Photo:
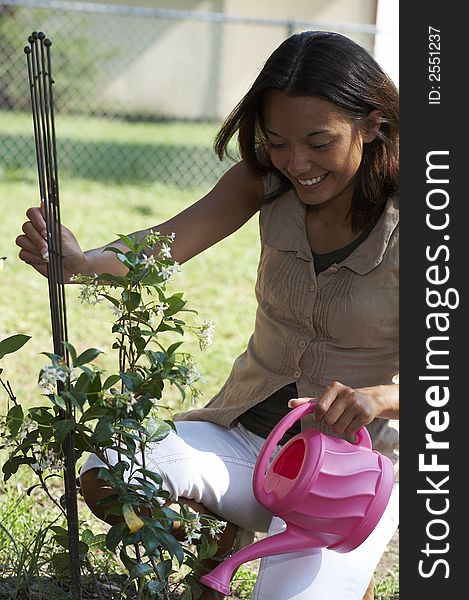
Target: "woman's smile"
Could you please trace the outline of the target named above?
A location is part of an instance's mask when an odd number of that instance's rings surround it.
[[[298,178],[291,176],[290,177],[296,183],[303,187],[312,188],[317,188],[325,179],[329,173],[325,173],[316,177],[306,178]]]

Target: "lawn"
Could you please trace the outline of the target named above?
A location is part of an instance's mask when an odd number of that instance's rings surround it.
[[[228,374],[233,360],[245,347],[253,326],[255,309],[254,282],[259,249],[256,218],[254,218],[235,234],[183,266],[172,286],[175,291],[184,291],[189,305],[200,313],[194,322],[212,319],[216,329],[214,346],[204,352],[199,350],[195,339],[187,338],[187,351],[192,352],[206,383],[202,385],[203,402],[208,401],[221,385]],[[4,337],[18,332],[31,335],[32,339],[18,354],[6,357],[2,363],[8,377],[13,383],[18,397],[25,403],[33,402],[36,395],[36,375],[46,359],[38,353],[51,350],[47,281],[31,268],[19,260],[14,240],[21,230],[27,208],[37,202],[37,186],[34,173],[5,174],[0,180],[0,194],[3,217],[0,224],[0,256],[7,256],[0,277],[0,287],[3,303],[0,319],[0,334]],[[98,182],[61,178],[62,221],[71,227],[85,250],[110,242],[119,234],[158,224],[187,206],[208,190],[199,189],[187,190],[159,185],[108,185]],[[112,314],[107,305],[92,306],[79,303],[77,286],[66,286],[69,339],[79,350],[95,345],[106,352],[100,363],[105,368],[116,364],[111,347]]]
[[[223,383],[229,372],[234,358],[244,350],[253,326],[255,309],[254,284],[259,249],[256,218],[234,235],[183,266],[171,287],[176,291],[184,291],[190,307],[199,312],[190,318],[194,324],[210,318],[215,325],[214,345],[202,353],[195,338],[187,337],[184,344],[187,351],[193,353],[198,369],[206,382],[199,387],[203,394],[197,405],[205,404]],[[0,275],[0,292],[3,299],[0,317],[0,339],[16,333],[32,335],[31,341],[20,351],[2,359],[3,378],[9,380],[19,401],[26,406],[41,402],[37,382],[39,370],[48,361],[40,352],[52,351],[47,283],[39,274],[19,260],[14,240],[20,232],[27,208],[37,202],[37,185],[35,173],[30,171],[5,171],[0,179],[0,195],[3,219],[0,224],[0,256],[5,257]],[[62,177],[61,182],[62,221],[71,227],[85,249],[112,241],[118,234],[158,224],[181,210],[209,190],[200,188],[188,190],[159,184],[133,184],[108,185],[100,182]],[[0,484],[2,499],[0,510],[0,566],[0,572],[10,593],[14,566],[24,586],[31,585],[31,564],[47,559],[47,544],[40,555],[35,546],[36,534],[52,512],[44,498],[31,498],[24,493],[32,483],[25,472],[13,478],[11,485]],[[105,352],[97,362],[105,369],[116,371],[117,359],[112,348],[112,314],[108,306],[83,304],[78,300],[78,286],[66,286],[69,340],[80,350],[93,346],[100,348]],[[189,410],[192,406],[189,399],[182,406],[178,393],[170,388],[165,396],[166,403],[174,408]],[[99,524],[82,504],[80,513],[85,522],[95,531]],[[32,587],[32,597],[52,597],[55,592],[46,586],[45,591]],[[114,574],[120,568],[105,553],[101,557]],[[6,393],[0,392],[0,415],[6,412]],[[0,599],[10,597],[0,587]],[[248,583],[244,582],[242,597],[246,597]]]
[[[216,393],[228,375],[233,361],[245,348],[254,324],[255,308],[254,287],[259,249],[257,217],[233,235],[184,265],[172,285],[173,291],[184,291],[190,307],[198,311],[194,324],[210,318],[215,324],[214,345],[202,353],[195,338],[186,338],[183,348],[194,355],[195,362],[205,381],[201,386],[203,395],[197,404],[203,405]],[[38,203],[38,188],[35,170],[22,168],[18,156],[13,166],[4,154],[0,159],[0,204],[2,211],[0,234],[0,279],[2,306],[0,313],[0,339],[18,332],[33,336],[20,352],[2,359],[3,379],[9,380],[18,399],[25,407],[41,402],[37,387],[38,372],[48,360],[40,352],[52,351],[47,281],[18,259],[15,237],[20,233],[27,208]],[[60,178],[62,221],[73,230],[84,249],[100,246],[115,239],[116,235],[161,223],[199,198],[211,188],[211,177],[199,177],[192,186],[163,184],[158,177],[152,179],[148,170],[145,177],[129,178],[130,170],[123,164],[124,177],[83,178],[64,168]],[[45,498],[26,495],[25,491],[32,483],[26,474],[19,474],[6,485],[0,482],[0,577],[8,574],[12,579],[4,579],[3,586],[19,581],[32,587],[31,569],[35,560],[47,559],[47,544],[39,551],[35,546],[37,535],[51,511]],[[150,147],[157,135],[159,147],[204,147],[208,152],[214,131],[207,137],[207,126],[112,124],[97,121],[92,128],[84,120],[70,119],[61,120],[62,130],[69,140],[75,139],[81,149],[89,142],[97,148],[115,145],[127,151],[119,157],[123,161],[136,146]],[[116,371],[117,359],[112,350],[112,314],[107,305],[88,306],[79,302],[77,286],[66,286],[69,341],[80,350],[93,346],[105,351],[97,362],[105,369]],[[0,149],[5,150],[2,140],[26,139],[31,133],[31,123],[25,115],[7,118],[0,111]],[[395,600],[399,597],[397,573],[390,573],[377,590],[376,600]],[[244,567],[238,572],[243,581],[238,583],[236,598],[249,598],[255,578],[255,568]],[[178,394],[170,388],[164,396],[169,406],[183,410],[192,408],[189,400],[181,406]],[[86,508],[81,506],[81,519],[95,532],[100,526]],[[100,558],[102,568],[117,572],[118,567],[104,552]],[[54,599],[52,591],[35,591],[30,597]],[[9,586],[7,591],[0,585],[0,600],[16,597]],[[6,413],[6,394],[0,393],[0,416]]]

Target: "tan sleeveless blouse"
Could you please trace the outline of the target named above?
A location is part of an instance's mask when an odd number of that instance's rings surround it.
[[[299,397],[317,397],[333,379],[354,388],[396,383],[398,374],[398,198],[390,198],[381,217],[366,239],[342,262],[331,266],[316,277],[312,254],[306,235],[305,220],[306,208],[292,188],[273,202],[263,205],[259,213],[261,249],[255,290],[258,304],[254,331],[245,352],[235,360],[231,373],[222,388],[206,406],[177,416],[175,420],[206,420],[228,427],[232,426],[240,415],[284,386],[296,381]],[[397,470],[398,446],[398,421],[376,419],[367,426],[373,440],[374,448],[391,458]],[[269,176],[266,180],[266,194],[276,183]],[[314,422],[310,418],[307,426],[312,426]]]

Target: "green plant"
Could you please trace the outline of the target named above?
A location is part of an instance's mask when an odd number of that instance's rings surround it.
[[[51,363],[41,369],[38,386],[49,403],[29,408],[25,414],[9,384],[3,384],[9,399],[3,426],[3,449],[9,452],[2,468],[6,482],[22,467],[27,465],[34,473],[38,481],[28,489],[28,495],[41,488],[55,508],[62,522],[49,525],[55,547],[50,565],[57,574],[65,578],[69,564],[68,541],[63,502],[56,481],[63,469],[63,443],[72,433],[77,460],[86,452],[94,452],[107,465],[98,474],[115,492],[100,503],[108,516],[119,516],[118,522],[109,529],[105,539],[107,549],[118,554],[128,573],[124,588],[138,592],[140,598],[165,599],[177,591],[186,600],[200,597],[201,588],[194,574],[201,561],[214,555],[217,549],[216,539],[225,524],[207,516],[195,514],[182,504],[177,511],[168,506],[169,494],[163,489],[161,477],[146,468],[146,454],[153,444],[160,442],[174,429],[174,422],[164,413],[163,391],[166,384],[176,386],[184,400],[188,391],[193,400],[198,394],[197,382],[201,379],[191,355],[181,350],[182,341],[172,341],[173,336],[183,336],[188,329],[197,335],[201,350],[211,344],[213,325],[209,320],[198,326],[187,324],[180,314],[196,312],[187,308],[182,293],[167,293],[167,284],[179,270],[179,265],[171,257],[170,247],[173,237],[151,233],[139,240],[135,235],[118,237],[127,249],[112,247],[108,248],[127,269],[126,275],[76,276],[82,300],[92,304],[109,302],[115,317],[112,329],[115,339],[113,346],[118,356],[118,372],[107,375],[93,363],[102,351],[92,347],[78,354],[72,344],[64,342],[64,356],[45,352]],[[92,571],[91,547],[101,543],[88,528],[81,533],[79,547],[83,570]],[[186,535],[184,543],[173,536],[173,521],[180,522]],[[7,350],[11,352],[20,347],[18,336],[14,336],[16,343],[10,340]],[[70,416],[70,405],[75,413]]]
[[[377,600],[399,600],[399,571],[398,567],[395,567],[380,581],[375,585],[375,595]]]

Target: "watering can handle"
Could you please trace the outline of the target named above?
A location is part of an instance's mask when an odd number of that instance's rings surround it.
[[[276,425],[267,438],[261,450],[256,463],[253,476],[253,487],[258,498],[261,502],[259,496],[266,497],[263,486],[264,475],[270,458],[276,446],[286,432],[294,423],[315,410],[317,402],[311,401],[301,405],[292,410]],[[356,433],[356,438],[355,445],[372,449],[371,439],[367,429],[363,425]]]

